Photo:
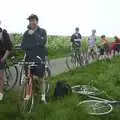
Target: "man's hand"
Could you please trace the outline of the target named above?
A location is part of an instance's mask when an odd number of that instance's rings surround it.
[[[0,63],[6,62],[5,61],[9,55],[10,53],[11,52],[7,50],[5,53],[5,55],[0,59]]]
[[[4,63],[6,59],[5,58],[1,58],[0,61],[0,63]]]

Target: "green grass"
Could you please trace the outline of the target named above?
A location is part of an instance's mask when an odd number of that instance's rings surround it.
[[[23,115],[19,114],[17,106],[17,94],[16,92],[13,92],[6,94],[5,102],[0,104],[0,120],[120,120],[120,115],[119,117],[120,109],[120,105],[119,107],[115,107],[114,111],[110,114],[105,116],[91,116],[86,114],[83,108],[80,108],[76,106],[78,102],[83,100],[83,97],[79,95],[75,95],[73,94],[64,98],[60,100],[56,100],[51,97],[50,101],[47,105],[41,104],[38,105],[30,115]],[[63,80],[67,81],[70,85],[85,84],[89,84],[96,87],[102,91],[106,91],[108,95],[117,100],[120,100],[120,61],[120,57],[116,57],[112,59],[111,63],[102,61],[96,62],[86,66],[80,69],[72,70],[66,73],[64,73],[52,78],[51,88],[51,95],[53,95],[53,91],[57,80]]]

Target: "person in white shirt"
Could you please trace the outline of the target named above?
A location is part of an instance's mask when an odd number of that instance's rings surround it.
[[[88,53],[92,58],[93,59],[97,59],[97,48],[96,43],[97,39],[96,34],[96,30],[94,30],[96,29],[92,30],[92,34],[88,39]]]

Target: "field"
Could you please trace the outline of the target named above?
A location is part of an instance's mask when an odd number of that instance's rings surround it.
[[[68,96],[66,96],[62,99],[56,100],[53,97],[53,93],[56,81],[59,80],[63,80],[67,81],[70,85],[85,84],[89,84],[96,87],[102,91],[105,91],[108,95],[117,100],[120,100],[120,73],[119,75],[120,67],[120,56],[119,58],[118,56],[113,58],[111,62],[107,62],[103,61],[95,62],[80,69],[78,69],[72,70],[66,73],[64,73],[52,78],[51,83],[51,98],[48,104],[47,105],[41,104],[38,105],[30,115],[23,115],[19,114],[17,106],[17,97],[18,93],[17,92],[13,92],[6,94],[4,102],[0,104],[0,120],[120,120],[120,114],[119,116],[120,110],[120,106],[116,107],[112,113],[108,115],[102,116],[91,116],[86,114],[84,110],[84,109],[81,108],[76,106],[79,101],[83,100],[83,98],[81,95],[77,95],[73,94]]]
[[[68,36],[48,36],[48,41],[47,45],[48,47],[49,57],[50,59],[54,59],[64,57],[66,57],[67,54],[70,53],[70,48],[71,44],[70,41],[70,37]],[[22,34],[16,34],[18,33],[14,34],[13,35],[13,41],[14,45],[20,44],[22,40]],[[13,55],[15,55],[18,59],[22,59],[24,55],[23,52],[24,51],[18,50],[14,50]],[[83,42],[82,49],[85,51],[87,48],[87,37],[83,37]],[[97,41],[98,44],[100,40],[98,36]],[[110,38],[108,39],[111,41],[114,39]]]
[[[48,41],[47,45],[48,47],[49,57],[50,59],[54,59],[64,57],[70,52],[70,44],[69,40],[70,42],[70,37],[66,36],[48,36]],[[14,46],[21,43],[22,39],[22,34],[13,34],[13,42]],[[13,55],[15,55],[18,59],[22,59],[24,55],[23,52],[24,51],[18,50],[14,50]]]

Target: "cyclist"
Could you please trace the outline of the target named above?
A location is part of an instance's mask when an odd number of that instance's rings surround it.
[[[99,58],[101,59],[105,59],[105,58],[109,57],[110,54],[109,53],[110,48],[108,39],[107,39],[105,35],[102,35],[101,37],[100,50],[100,54]]]
[[[114,37],[115,41],[115,45],[116,43],[115,48],[115,52],[116,50],[119,54],[120,52],[120,38],[119,38],[116,36]]]
[[[80,56],[81,52],[80,50],[81,46],[81,43],[82,37],[80,33],[79,32],[79,27],[77,27],[75,28],[75,32],[71,37],[72,49],[72,53],[76,56],[79,54],[79,60],[80,64],[82,64],[80,58],[81,60],[81,54]],[[77,66],[77,63],[76,64]]]
[[[8,32],[4,29],[3,30],[0,26],[0,101],[3,100],[3,92],[4,80],[4,76],[5,62],[9,55],[12,49],[12,43],[9,36]]]
[[[23,40],[21,44],[21,48],[25,51],[26,55],[25,61],[26,59],[26,61],[35,62],[39,60],[35,57],[37,56],[41,57],[42,61],[45,61],[45,57],[47,52],[45,51],[47,50],[45,46],[47,41],[47,35],[45,30],[39,27],[38,23],[39,19],[37,15],[36,15],[33,14],[28,17],[29,22],[28,29],[24,34],[23,36]],[[45,69],[44,71],[43,69],[42,71],[40,65],[39,67],[39,64],[35,70],[35,76],[37,76],[37,77],[42,83],[41,88],[42,86],[42,97],[41,99],[44,103],[45,101],[45,84],[46,84],[44,80],[43,80]],[[28,100],[30,97],[29,93],[28,95],[27,93],[25,100]],[[41,73],[40,71],[41,71],[43,72],[42,73],[43,74],[38,74]],[[39,69],[40,69],[40,70],[38,72],[37,70]]]
[[[96,43],[97,39],[96,34],[96,30],[94,29],[92,30],[92,34],[88,39],[88,48],[89,60],[91,55],[92,59],[97,59],[97,50]]]
[[[82,37],[80,33],[79,32],[79,27],[77,27],[75,28],[75,32],[71,37],[72,47],[73,51],[77,52],[76,51],[76,50],[80,50]]]

